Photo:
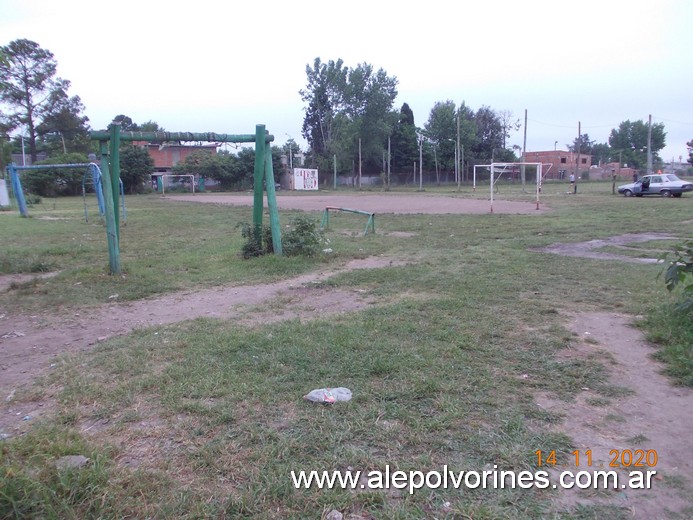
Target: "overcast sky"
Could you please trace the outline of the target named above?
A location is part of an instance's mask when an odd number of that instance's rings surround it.
[[[156,0],[97,2],[82,0],[0,0],[0,45],[25,37],[53,53],[58,64],[58,76],[71,81],[70,95],[80,96],[93,129],[105,129],[115,115],[125,114],[138,124],[152,120],[168,131],[209,132],[252,134],[256,124],[264,124],[280,145],[291,137],[305,147],[301,132],[304,110],[298,91],[306,86],[306,68],[318,56],[323,62],[340,59],[350,68],[365,62],[399,79],[395,110],[407,102],[414,113],[416,126],[424,126],[435,103],[450,100],[476,110],[482,106],[512,112],[522,123],[527,109],[527,151],[564,149],[578,136],[578,127],[599,143],[607,142],[609,132],[624,120],[664,123],[667,135],[665,148],[660,154],[665,161],[687,159],[686,142],[693,140],[693,3],[689,0],[583,0],[579,1],[507,0],[397,2],[351,0],[347,2],[296,0],[292,2],[231,0],[182,3]],[[523,145],[523,128],[512,135],[507,145]]]

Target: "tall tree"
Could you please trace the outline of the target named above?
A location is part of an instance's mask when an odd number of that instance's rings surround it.
[[[52,53],[42,48],[35,42],[25,39],[18,39],[0,49],[6,61],[0,60],[0,101],[4,102],[10,109],[8,116],[11,125],[15,128],[21,126],[25,127],[28,134],[31,159],[36,162],[37,152],[37,126],[49,114],[53,112],[55,99],[64,99],[71,82],[55,77],[57,64]]]
[[[123,114],[119,114],[112,119],[113,123],[120,124],[122,131],[139,131],[140,129],[139,125],[132,120],[129,116]]]
[[[473,154],[477,160],[511,161],[514,156],[513,152],[505,148],[506,130],[497,114],[489,106],[482,106],[474,115],[474,120],[476,127],[476,133],[477,143],[472,149]]]
[[[325,64],[319,57],[314,60],[313,67],[306,65],[306,73],[308,82],[306,88],[299,91],[303,102],[307,103],[302,130],[302,134],[315,154],[323,154],[327,152],[332,139],[332,131],[334,120],[342,105],[342,97],[348,69],[343,66],[343,62],[340,58],[337,62],[331,60]]]
[[[503,148],[506,148],[506,139],[510,137],[510,132],[519,130],[521,126],[520,120],[514,117],[512,111],[506,109],[506,110],[497,111],[496,113],[499,120],[503,129]]]
[[[686,143],[687,148],[689,155],[687,162],[693,166],[693,138],[692,140]]]
[[[609,139],[609,144],[614,151],[621,152],[624,163],[633,168],[641,168],[646,167],[647,163],[648,131],[648,124],[641,120],[632,122],[629,119],[620,124],[618,129],[612,129]],[[662,123],[654,123],[651,128],[651,145],[650,150],[654,161],[660,161],[658,153],[665,145],[666,134]]]
[[[418,150],[416,130],[413,111],[406,102],[401,107],[398,120],[393,129],[391,139],[391,151],[392,155],[391,160],[392,169],[396,172],[403,172],[408,171],[413,163],[418,157]]]
[[[69,151],[88,154],[91,146],[89,132],[88,117],[82,115],[84,107],[79,96],[68,97],[64,91],[58,89],[54,93],[51,111],[46,114],[42,121],[36,128],[37,134],[42,140],[47,150],[65,154]]]
[[[123,183],[123,189],[129,193],[141,193],[149,176],[154,172],[154,161],[148,152],[146,148],[131,145],[122,147],[120,154],[120,177]]]
[[[570,152],[577,153],[578,151],[582,154],[590,154],[595,142],[589,139],[589,135],[586,133],[575,138],[572,144],[567,144],[568,149]]]
[[[317,57],[312,67],[306,66],[308,82],[306,88],[300,91],[302,99],[306,104],[302,134],[310,145],[312,155],[317,158],[319,167],[325,167],[330,164],[332,155],[337,155],[341,165],[353,165],[359,156],[359,138],[361,141],[361,155],[366,169],[379,171],[387,138],[395,121],[392,116],[391,109],[397,94],[397,78],[389,77],[383,69],[375,71],[371,65],[363,63],[354,68],[344,67],[342,60],[330,61],[325,64]]]

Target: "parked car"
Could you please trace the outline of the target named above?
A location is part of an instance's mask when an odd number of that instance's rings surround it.
[[[664,197],[681,197],[684,192],[693,191],[693,183],[682,180],[674,174],[653,174],[644,176],[633,183],[622,185],[618,187],[618,193],[628,197],[633,196],[640,197],[646,195],[658,195]]]

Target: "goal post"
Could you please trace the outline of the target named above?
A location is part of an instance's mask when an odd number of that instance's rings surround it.
[[[178,178],[189,179],[190,185],[191,185],[192,193],[195,194],[195,176],[192,174],[162,174],[158,176],[161,181],[161,188],[162,196],[165,196],[166,180],[169,179]]]
[[[508,169],[525,166],[535,166],[537,170],[536,175],[536,209],[539,210],[539,200],[541,189],[543,163],[527,162],[514,162],[510,163],[504,162],[494,163],[484,165],[475,165],[474,170],[473,189],[476,190],[476,182],[477,168],[482,168],[490,170],[489,180],[490,202],[490,212],[493,213],[494,193],[494,188],[496,183]]]

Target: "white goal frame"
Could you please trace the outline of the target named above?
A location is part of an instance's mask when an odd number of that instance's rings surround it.
[[[191,179],[192,194],[195,195],[195,176],[192,174],[163,174],[159,176],[162,178],[162,196],[165,196],[165,183],[164,181],[166,177],[171,178],[186,177]]]
[[[542,173],[542,169],[543,163],[529,162],[504,162],[500,163],[493,163],[485,165],[475,165],[474,168],[473,189],[475,190],[476,186],[476,167],[490,169],[489,187],[490,193],[490,212],[493,213],[494,191],[495,184],[506,170],[508,167],[523,166],[536,166],[537,170],[536,177],[536,209],[539,210],[539,198],[541,190],[541,182],[543,178]],[[498,176],[496,179],[495,175],[498,170]]]

